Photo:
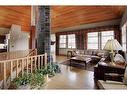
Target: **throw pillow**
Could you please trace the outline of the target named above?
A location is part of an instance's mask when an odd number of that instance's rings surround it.
[[[104,53],[98,53],[97,55],[100,57],[104,57]]]
[[[118,54],[116,54],[114,60],[116,63],[124,63],[125,61],[125,60],[122,55]]]
[[[126,66],[124,75],[123,82],[126,86],[127,84],[127,66]]]

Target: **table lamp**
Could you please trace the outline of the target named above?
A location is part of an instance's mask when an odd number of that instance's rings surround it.
[[[117,50],[122,50],[122,47],[119,42],[115,39],[110,39],[112,40],[108,40],[105,45],[103,49],[106,50],[110,50],[111,51],[110,54],[111,59],[111,63],[114,64],[114,50],[119,51]]]

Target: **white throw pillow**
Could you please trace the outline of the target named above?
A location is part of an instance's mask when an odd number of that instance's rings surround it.
[[[125,60],[122,55],[118,54],[116,54],[114,60],[117,64],[117,62],[120,63],[124,63],[125,61]]]

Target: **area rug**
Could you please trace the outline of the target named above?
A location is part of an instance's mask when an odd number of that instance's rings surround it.
[[[84,67],[84,65],[79,63],[78,65],[77,63],[72,65],[72,66],[76,68],[84,70],[93,71],[94,73],[94,66],[98,63],[89,63],[87,64],[87,68]],[[70,66],[70,60],[69,59],[65,61],[58,64],[62,64],[65,65]]]

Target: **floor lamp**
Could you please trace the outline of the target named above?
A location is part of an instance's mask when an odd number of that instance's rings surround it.
[[[119,42],[115,39],[110,39],[112,40],[108,40],[105,45],[103,49],[106,50],[110,50],[111,51],[110,54],[111,59],[111,63],[114,64],[114,50],[119,51],[117,50],[122,50],[122,47]]]

